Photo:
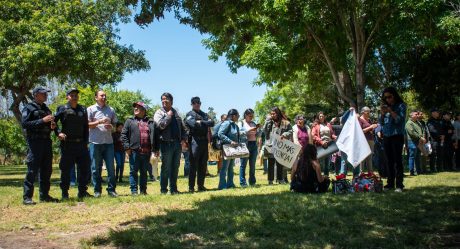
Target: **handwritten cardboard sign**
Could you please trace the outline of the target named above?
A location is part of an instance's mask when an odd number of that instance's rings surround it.
[[[272,138],[272,144],[271,149],[274,156],[274,157],[278,163],[286,167],[291,168],[292,168],[298,156],[301,149],[301,146],[295,144],[291,141],[287,139],[283,139],[278,135],[273,135]]]

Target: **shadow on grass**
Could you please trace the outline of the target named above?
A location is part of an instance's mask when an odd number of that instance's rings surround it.
[[[448,187],[421,187],[401,193],[369,194],[358,194],[338,196],[329,193],[324,195],[304,195],[287,192],[244,196],[212,196],[211,199],[195,203],[195,208],[191,210],[166,210],[166,215],[152,216],[121,224],[125,229],[113,230],[107,235],[93,238],[82,243],[95,246],[103,246],[111,244],[121,248],[180,248],[185,247],[218,248],[322,248],[330,246],[336,248],[399,248],[456,247],[460,246],[458,238],[460,211],[460,196],[458,188]]]

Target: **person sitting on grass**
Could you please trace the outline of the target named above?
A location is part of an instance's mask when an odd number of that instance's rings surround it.
[[[328,177],[321,174],[321,167],[319,162],[317,158],[317,151],[315,146],[311,144],[307,144],[303,149],[303,152],[300,160],[298,164],[293,166],[292,170],[293,174],[291,176],[291,189],[293,192],[306,193],[322,193],[327,192],[330,184],[330,181]]]

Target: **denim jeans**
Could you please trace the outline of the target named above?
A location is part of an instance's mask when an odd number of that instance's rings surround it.
[[[347,174],[349,164],[351,167],[351,165],[347,160],[347,154],[344,152],[342,151],[340,152],[341,156],[341,163],[340,174],[348,175]],[[360,172],[360,168],[358,167],[354,167],[352,171],[353,173],[353,177],[358,176]]]
[[[138,189],[138,184],[139,186],[140,192],[146,192],[147,186],[147,170],[150,158],[150,154],[141,154],[137,151],[133,151],[129,157],[130,167],[130,177],[129,175],[130,187],[131,193],[137,193]]]
[[[241,186],[246,186],[247,184],[245,175],[246,171],[246,166],[249,160],[249,184],[251,185],[255,185],[256,181],[255,174],[255,169],[258,152],[256,141],[249,141],[248,140],[247,145],[249,152],[249,157],[247,158],[241,158],[241,162],[239,175],[240,183]]]
[[[116,180],[120,179],[120,181],[123,177],[124,166],[125,160],[125,152],[123,151],[115,151],[114,154],[116,165]]]
[[[71,167],[70,172],[70,182],[75,184],[77,181],[77,176],[75,164]]]
[[[326,156],[326,157],[319,159],[319,161],[324,173],[324,175],[328,176],[329,175],[329,171],[331,162],[331,160],[330,156]]]
[[[408,146],[408,164],[409,170],[411,174],[417,173],[421,173],[420,168],[420,161],[421,153],[419,149],[417,147],[415,143],[411,140],[407,140]]]
[[[221,169],[219,173],[219,182],[218,189],[220,190],[224,189],[233,188],[235,187],[233,180],[234,176],[234,171],[235,159],[231,159],[229,160],[223,160],[222,168]]]
[[[108,173],[108,184],[107,191],[110,192],[115,191],[116,185],[115,173],[114,164],[114,144],[98,144],[90,143],[91,171],[92,169],[92,182],[94,186],[94,191],[99,193],[103,190],[101,184],[102,178],[101,174],[102,168],[99,166],[102,165],[102,161],[105,161],[107,173]]]
[[[160,177],[160,187],[161,187],[160,191],[165,194],[168,190],[168,179],[169,181],[169,185],[171,193],[173,192],[177,192],[177,185],[178,171],[180,163],[180,159],[182,151],[181,145],[179,141],[170,142],[166,142],[162,141],[161,144],[161,157],[162,161]]]

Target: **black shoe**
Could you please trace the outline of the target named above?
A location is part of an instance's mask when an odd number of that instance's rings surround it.
[[[182,193],[177,190],[175,190],[170,192],[172,196],[173,195],[177,195]]]
[[[45,196],[41,197],[40,198],[40,202],[48,202],[57,203],[60,201],[56,198],[54,198],[48,195]]]
[[[110,197],[118,197],[118,194],[114,191],[109,191],[108,194]]]
[[[204,192],[209,190],[205,187],[198,187],[198,192]]]
[[[123,183],[123,181],[121,177],[118,181],[119,183]]]
[[[194,188],[189,188],[189,191],[187,192],[194,193],[195,192]]]
[[[94,196],[90,194],[86,191],[84,192],[79,192],[78,194],[78,198],[86,198],[90,197],[88,198],[94,197]]]
[[[64,200],[69,200],[69,195],[67,191],[63,191],[62,193],[62,197],[61,200],[66,201]]]
[[[95,192],[94,195],[95,198],[100,198],[101,196],[101,192]]]
[[[23,204],[26,205],[34,205],[37,203],[35,202],[30,198],[26,198],[23,200]]]
[[[383,188],[384,192],[385,191],[393,190],[394,188],[394,187],[387,185],[386,184]]]
[[[140,194],[143,195],[148,195],[146,191],[144,190],[145,191],[140,191]]]

